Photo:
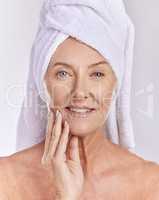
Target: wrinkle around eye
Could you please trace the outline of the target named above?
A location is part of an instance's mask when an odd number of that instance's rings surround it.
[[[67,78],[67,76],[62,76],[58,74],[61,74],[63,72],[67,74],[67,75],[72,77],[72,75],[66,71],[64,70],[60,70],[56,72],[55,75],[56,77],[61,79],[62,78]]]

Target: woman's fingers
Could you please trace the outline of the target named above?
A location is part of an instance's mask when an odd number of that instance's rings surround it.
[[[78,137],[77,136],[73,136],[70,142],[70,158],[71,160],[76,162],[80,164],[79,148],[78,145]]]
[[[42,159],[43,161],[47,163],[49,161],[53,160],[53,159],[66,161],[66,152],[69,139],[69,124],[65,120],[63,131],[62,128],[62,116],[60,112],[58,110],[56,113],[56,118],[53,124],[53,113],[50,113],[48,125],[47,130],[47,134],[45,143],[44,154],[44,159]],[[71,156],[70,159],[76,161],[76,162],[80,162],[78,146],[78,139],[77,137],[73,137],[70,144],[71,148],[70,155]]]
[[[66,151],[68,142],[69,134],[69,123],[68,125],[67,121],[65,121],[64,126],[60,140],[55,153],[55,158],[59,159],[60,160],[66,161]]]
[[[60,139],[62,128],[62,116],[60,112],[58,111],[57,110],[56,116],[55,123],[52,130],[52,135],[51,139],[50,144],[48,155],[48,157],[47,155],[48,159],[52,159],[53,158],[57,147]]]

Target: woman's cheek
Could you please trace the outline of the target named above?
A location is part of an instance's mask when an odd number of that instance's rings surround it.
[[[70,91],[70,89],[68,88],[69,87],[63,84],[59,84],[55,86],[53,91],[52,94],[52,98],[54,102],[54,106],[64,107],[69,103],[68,100],[69,102],[68,98]]]
[[[103,88],[103,90],[102,88],[99,95],[98,93],[98,100],[100,105],[102,109],[102,110],[107,111],[109,109],[112,99],[112,90],[109,88],[105,89],[107,88]]]

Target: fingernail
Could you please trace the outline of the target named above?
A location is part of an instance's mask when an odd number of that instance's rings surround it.
[[[45,163],[45,157],[43,156],[41,160],[41,164],[44,165]]]
[[[62,116],[62,115],[60,111],[59,111],[58,115],[61,120]]]
[[[56,116],[57,118],[59,114],[59,110],[57,110],[56,112]]]
[[[64,125],[67,126],[67,124],[68,124],[66,120],[65,119]]]

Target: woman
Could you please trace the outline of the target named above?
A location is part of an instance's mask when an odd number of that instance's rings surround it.
[[[104,125],[105,119],[105,115],[108,111],[110,104],[113,91],[115,89],[117,80],[115,75],[107,61],[97,51],[86,45],[70,37],[63,42],[56,50],[45,75],[45,79],[48,91],[52,101],[50,101],[50,112],[48,120],[48,124],[46,140],[26,150],[21,151],[8,157],[0,159],[0,176],[1,180],[0,185],[0,199],[5,200],[19,200],[23,199],[36,200],[42,200],[63,199],[67,200],[85,199],[102,200],[106,199],[111,200],[119,199],[140,200],[157,200],[159,197],[159,168],[157,164],[147,161],[111,142],[104,136],[105,132]],[[83,109],[85,106],[92,110],[87,110]],[[59,110],[58,115],[54,115],[57,110]],[[106,101],[102,100],[106,97]]]
[[[74,200],[78,199],[85,200],[102,200],[106,199],[111,200],[120,199],[152,200],[159,199],[159,175],[159,168],[157,164],[143,159],[132,153],[123,147],[131,143],[131,138],[126,137],[125,131],[121,146],[113,143],[106,137],[105,121],[108,115],[118,87],[121,83],[120,70],[116,67],[122,66],[122,59],[127,58],[128,50],[124,55],[125,38],[127,31],[126,23],[119,23],[117,13],[122,10],[120,7],[113,9],[116,2],[110,3],[105,7],[114,12],[102,12],[106,1],[95,4],[89,1],[79,1],[80,10],[74,0],[66,1],[61,1],[47,1],[42,13],[42,25],[34,46],[33,50],[31,66],[35,68],[33,71],[31,67],[28,83],[35,79],[35,84],[32,85],[34,90],[40,93],[41,83],[41,79],[44,79],[46,86],[45,91],[49,113],[47,130],[46,131],[46,139],[27,149],[0,160],[0,176],[1,180],[0,185],[0,199],[25,200],[40,200],[65,199]],[[47,44],[52,44],[54,36],[55,29],[61,30],[72,35],[77,36],[82,39],[80,41],[72,37],[67,38],[57,47],[55,51]],[[32,133],[39,133],[41,126],[32,116],[28,128],[21,126],[20,132],[26,131],[25,137]],[[125,88],[129,86],[127,81],[130,77],[127,70],[124,69],[125,73],[124,81],[119,94],[120,100],[118,104],[126,97]],[[73,21],[69,21],[71,13],[74,14],[75,10],[78,17],[73,19]],[[86,24],[90,32],[88,40],[86,34]],[[126,59],[124,63],[129,64],[130,60]],[[64,25],[62,20],[70,22]],[[49,60],[49,66],[47,65],[46,58]],[[95,23],[97,29],[92,29]],[[112,18],[105,16],[109,13]],[[111,38],[108,33],[112,30]],[[93,23],[86,23],[93,19]],[[48,70],[42,69],[44,65]],[[120,22],[125,18],[125,13]],[[109,25],[110,20],[115,20]],[[121,109],[121,114],[126,112]],[[52,56],[50,61],[48,54]],[[119,125],[123,125],[122,119]],[[131,135],[131,128],[128,133]],[[89,17],[85,17],[86,12]],[[101,33],[101,37],[96,33]],[[126,49],[130,49],[128,44]],[[62,19],[59,13],[62,13]],[[39,120],[41,116],[37,116]],[[54,29],[51,29],[52,24]],[[113,132],[115,128],[111,130]]]

